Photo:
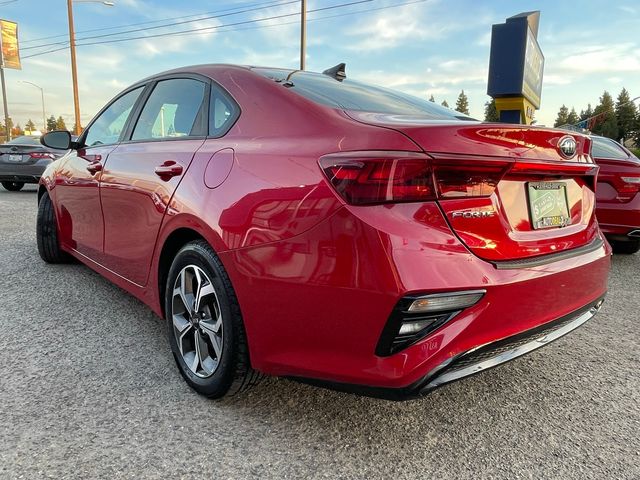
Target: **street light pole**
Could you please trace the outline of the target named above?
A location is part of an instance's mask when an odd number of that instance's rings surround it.
[[[47,130],[46,115],[45,110],[44,89],[38,85],[34,83],[28,81],[24,81],[22,80],[19,82],[29,84],[37,88],[41,91],[42,109],[42,114],[43,128],[42,132],[43,136],[45,134]]]
[[[73,9],[72,5],[73,1],[87,3],[101,3],[107,6],[114,6],[114,3],[110,1],[94,0],[67,0],[69,32],[70,48],[73,86],[74,106],[74,114],[75,118],[74,133],[79,136],[81,132],[80,117],[80,112],[78,87],[75,35],[73,17]]]
[[[306,0],[301,0],[301,30],[300,53],[300,70],[305,70],[306,50]]]
[[[78,88],[77,67],[76,56],[75,34],[74,30],[73,13],[72,0],[67,0],[68,12],[69,35],[70,41],[71,66],[72,70],[73,93],[75,122],[74,129],[75,135],[80,135],[81,131],[80,122],[80,110]]]

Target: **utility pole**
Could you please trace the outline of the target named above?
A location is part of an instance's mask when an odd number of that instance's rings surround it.
[[[305,70],[306,48],[306,0],[301,0],[301,30],[300,53],[300,70]]]
[[[7,97],[6,90],[4,71],[4,67],[0,66],[0,74],[1,84],[3,99],[3,106],[4,110],[5,124],[6,136],[7,142],[11,140],[11,129],[9,125],[9,118]]]
[[[74,27],[72,0],[67,0],[70,47],[72,74],[73,90],[74,104],[75,120],[74,131],[75,135],[80,135],[81,131],[80,120],[80,110],[78,88],[77,68],[76,59],[76,51]]]

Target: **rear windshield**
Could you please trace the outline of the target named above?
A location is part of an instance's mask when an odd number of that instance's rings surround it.
[[[392,90],[348,79],[339,81],[327,75],[314,73],[273,69],[253,69],[258,73],[277,82],[281,82],[293,91],[315,102],[335,108],[380,113],[400,115],[420,115],[431,119],[450,120],[474,120],[468,116],[441,106],[433,102]]]
[[[33,136],[20,136],[13,139],[11,141],[7,142],[8,144],[27,145],[40,145],[39,137]]]

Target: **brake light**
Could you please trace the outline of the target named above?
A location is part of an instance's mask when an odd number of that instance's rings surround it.
[[[506,170],[506,166],[486,166],[478,165],[466,166],[436,166],[435,174],[439,197],[446,198],[487,197],[492,195],[503,176]]]
[[[51,153],[41,152],[32,152],[28,155],[32,158],[37,159],[45,159],[43,158],[55,159],[56,157],[55,155]]]
[[[320,159],[320,166],[331,184],[344,200],[351,204],[359,205],[381,203],[420,202],[435,199],[432,173],[428,155],[410,152],[361,152],[353,153],[328,155]]]
[[[640,191],[640,176],[628,176],[620,176],[618,181],[615,182],[615,187],[618,194],[618,200],[623,201],[629,201],[633,199]]]

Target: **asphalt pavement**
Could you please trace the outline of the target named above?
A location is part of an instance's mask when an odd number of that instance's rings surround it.
[[[36,188],[28,187],[15,194],[0,188],[0,478],[169,478],[276,479],[345,478],[356,479],[399,478],[559,478],[640,478],[640,255],[614,257],[609,296],[599,315],[581,328],[545,348],[500,367],[444,387],[419,400],[397,403],[334,392],[271,377],[245,394],[221,401],[206,400],[190,390],[180,377],[169,350],[163,322],[138,301],[81,264],[53,266],[41,262],[35,243]]]

